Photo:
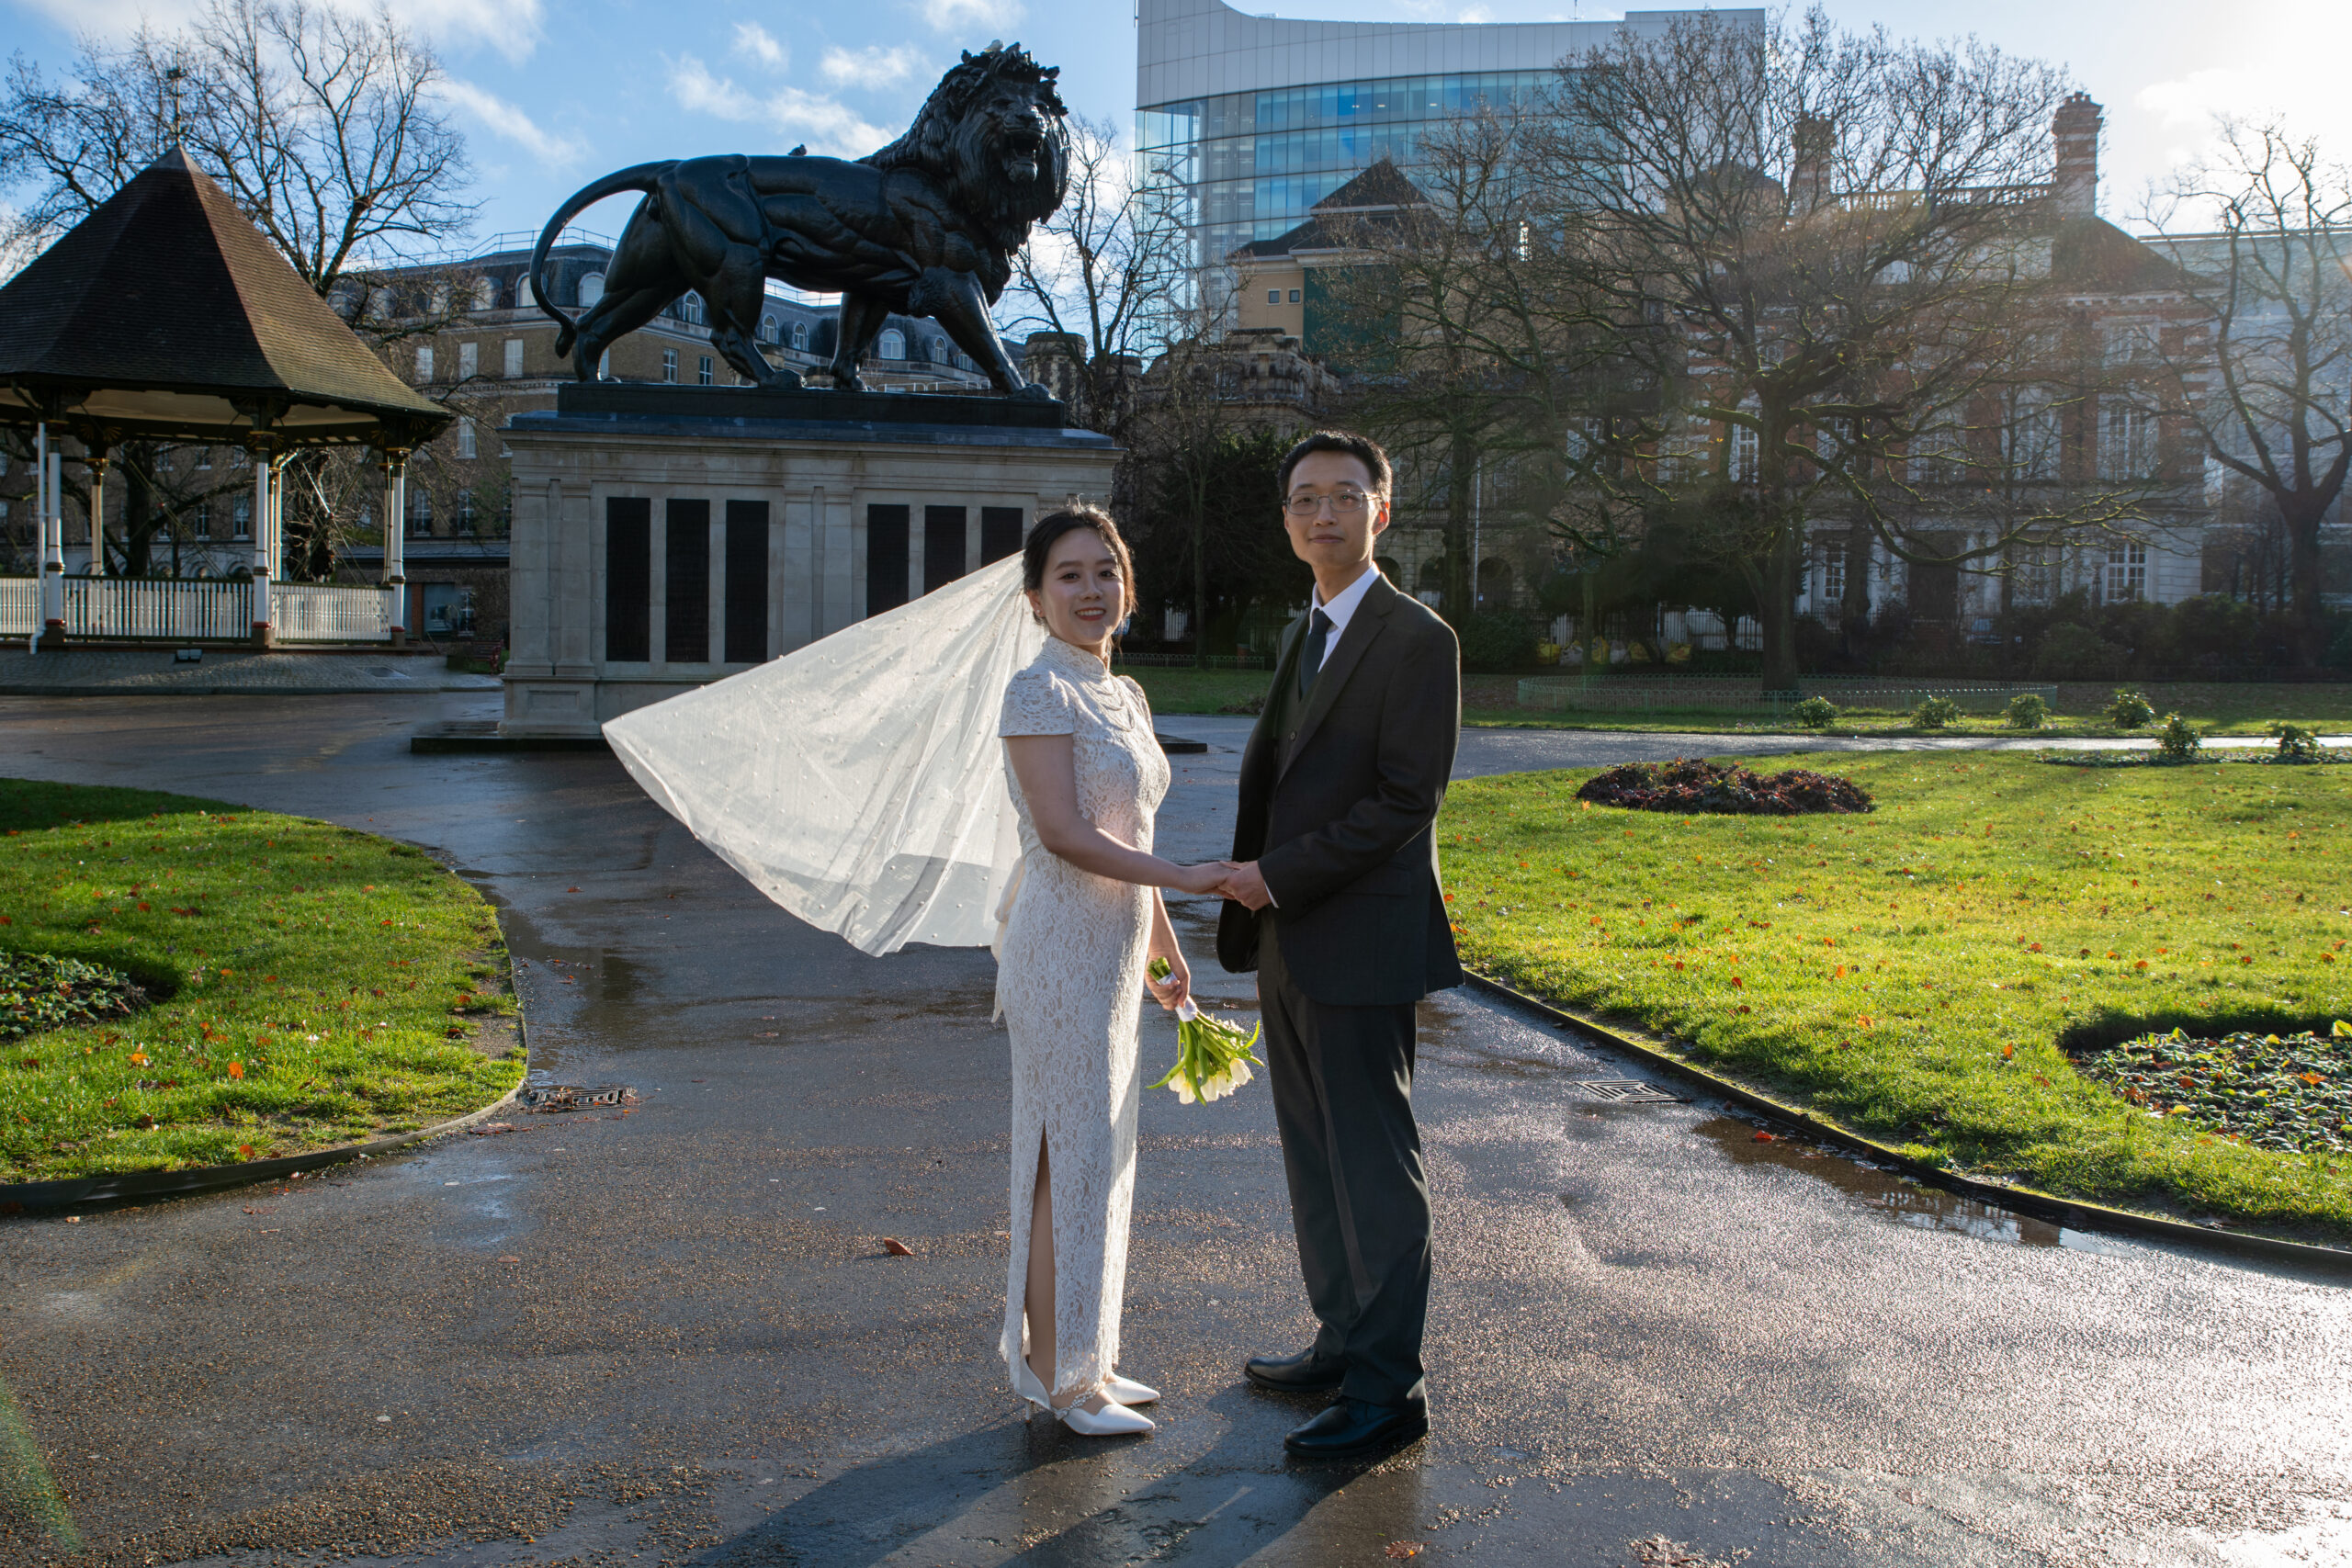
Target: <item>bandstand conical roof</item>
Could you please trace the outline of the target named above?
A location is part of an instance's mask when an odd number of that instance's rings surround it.
[[[148,166],[0,289],[0,423],[57,422],[104,446],[126,437],[234,441],[262,426],[293,446],[361,444],[413,446],[448,423],[452,416],[403,384],[298,273],[216,184],[175,148]]]

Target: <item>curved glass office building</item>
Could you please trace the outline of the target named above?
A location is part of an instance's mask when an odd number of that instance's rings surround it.
[[[1661,34],[1677,11],[1628,12],[1623,21],[1509,24],[1348,23],[1250,17],[1216,0],[1138,0],[1138,148],[1148,166],[1182,184],[1203,264],[1216,264],[1243,243],[1276,237],[1304,220],[1314,204],[1385,155],[1411,174],[1421,136],[1432,126],[1486,103],[1500,107],[1549,85],[1556,62],[1606,43],[1622,29]],[[1761,20],[1762,11],[1726,13]]]

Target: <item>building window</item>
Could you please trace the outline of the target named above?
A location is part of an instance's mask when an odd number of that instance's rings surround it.
[[[517,277],[514,287],[516,307],[522,309],[529,308],[536,303],[528,274]]]
[[[689,292],[684,299],[680,306],[681,316],[688,324],[702,325],[706,320],[704,304],[698,293]]]
[[[590,272],[582,277],[578,286],[578,300],[581,307],[585,309],[593,306],[601,300],[605,286],[605,275],[600,272]]]
[[[1822,558],[1822,602],[1826,604],[1841,604],[1845,594],[1847,561],[1847,551],[1843,546],[1832,544],[1824,548]]]
[[[879,335],[876,351],[879,357],[886,360],[902,361],[906,355],[904,336],[898,329],[887,329]]]
[[[430,493],[420,491],[414,494],[408,520],[408,532],[411,536],[424,537],[432,534],[432,505]]]
[[[241,469],[249,466],[251,458],[250,453],[242,446],[231,447],[231,468]]]
[[[1295,304],[1301,302],[1301,289],[1293,288],[1288,291],[1288,302]]]
[[[213,466],[213,452],[209,446],[196,447],[194,468],[198,470],[210,470]],[[0,473],[6,473],[5,457],[0,457]]]
[[[473,591],[469,585],[425,583],[418,587],[424,634],[430,637],[469,637],[474,631]]]
[[[240,494],[232,500],[232,537],[237,540],[248,540],[251,536],[252,510],[252,497]]]
[[[492,278],[483,278],[477,284],[475,291],[475,310],[487,310],[496,308],[499,295],[499,287],[497,281]]]
[[[2148,411],[2117,400],[2106,406],[2102,422],[2101,465],[2105,478],[2140,481],[2154,477],[2154,420]]]
[[[662,382],[673,384],[677,381],[677,352],[672,349],[664,349],[662,353]]]
[[[415,366],[415,379],[418,384],[426,384],[434,379],[435,360],[434,346],[428,344],[419,345],[416,350]]]
[[[2144,543],[2133,542],[2111,547],[2107,550],[2106,599],[2111,603],[2143,600],[2146,595],[2146,547]]]
[[[1278,288],[1267,290],[1267,303],[1272,304],[1277,304],[1281,302],[1282,291]]]
[[[935,364],[945,365],[951,362],[951,349],[947,339],[944,337],[934,337],[931,343],[931,358]]]
[[[1736,482],[1754,482],[1758,476],[1759,462],[1759,435],[1758,431],[1749,426],[1733,426],[1731,430],[1730,453],[1730,477]]]
[[[712,385],[714,381],[714,358],[709,355],[700,355],[698,363],[698,384],[705,386]]]
[[[469,488],[459,491],[458,497],[458,513],[456,521],[456,529],[459,533],[469,536],[477,532],[477,512],[473,490]]]
[[[760,342],[773,344],[778,342],[778,321],[774,315],[765,315],[762,318],[759,333]]]
[[[504,342],[503,349],[503,375],[508,378],[518,378],[524,374],[524,341],[519,339],[509,339]]]
[[[200,502],[188,508],[185,515],[195,534],[201,537],[209,538],[211,530],[211,513],[209,502]]]
[[[808,345],[808,328],[806,322],[796,321],[791,328],[790,341],[792,349],[801,352],[807,352]]]
[[[460,380],[471,379],[479,374],[479,346],[475,342],[468,341],[458,344],[458,377]]]
[[[478,443],[475,421],[469,417],[461,417],[458,423],[456,436],[456,454],[460,460],[474,460],[478,456]]]

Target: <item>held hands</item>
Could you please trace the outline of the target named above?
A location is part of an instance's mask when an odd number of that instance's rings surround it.
[[[1182,879],[1171,885],[1182,892],[1224,898],[1238,902],[1255,911],[1272,902],[1256,862],[1240,863],[1221,860],[1181,868]]]

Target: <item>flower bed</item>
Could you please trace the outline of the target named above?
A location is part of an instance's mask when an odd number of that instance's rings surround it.
[[[2337,1021],[2328,1039],[2308,1032],[2287,1036],[2238,1032],[2218,1038],[2194,1038],[2181,1029],[2143,1036],[2108,1050],[2075,1057],[2075,1069],[2153,1114],[2185,1117],[2225,1137],[2259,1148],[2292,1152],[2342,1152],[2352,1147],[2352,1026]]]
[[[148,1002],[147,992],[128,975],[107,966],[46,953],[0,952],[0,1040],[17,1041],[48,1030],[126,1017]]]
[[[1849,780],[1804,769],[1792,769],[1762,776],[1739,764],[1679,758],[1668,763],[1632,763],[1611,768],[1587,782],[1577,792],[1577,798],[1596,804],[1661,812],[1781,816],[1865,813],[1874,809],[1870,795]]]

